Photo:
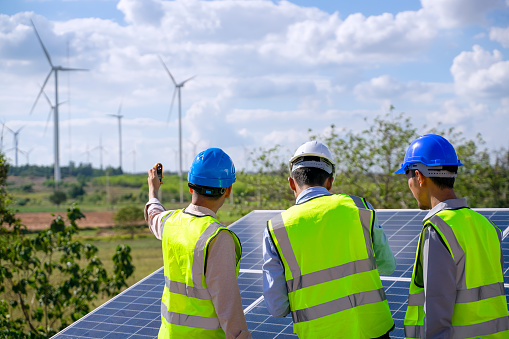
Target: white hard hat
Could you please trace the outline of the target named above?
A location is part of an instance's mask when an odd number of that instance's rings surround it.
[[[296,151],[294,155],[289,162],[289,168],[291,173],[295,170],[299,168],[308,167],[312,167],[321,169],[325,171],[330,174],[335,175],[335,166],[332,155],[330,151],[326,145],[320,142],[316,141],[309,141],[300,146]],[[319,160],[306,159],[306,157],[318,157]]]

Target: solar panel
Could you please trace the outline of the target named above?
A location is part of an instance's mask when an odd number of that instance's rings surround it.
[[[153,338],[157,336],[160,323],[160,309],[161,297],[164,284],[163,270],[161,268],[52,337],[60,339],[81,337],[82,338]],[[254,338],[297,338],[293,333],[291,316],[284,318],[274,318],[268,313],[263,300],[261,266],[263,261],[262,254],[262,239],[267,220],[281,211],[253,211],[229,226],[240,238],[243,250],[239,283],[244,311],[249,328]],[[395,330],[391,333],[391,338],[404,338],[403,321],[406,310],[409,285],[418,239],[422,225],[422,220],[427,212],[418,210],[377,210],[377,216],[389,240],[390,245],[396,257],[397,265],[395,272],[389,276],[382,276],[382,281],[396,326]],[[507,294],[509,287],[509,209],[476,209],[504,231],[504,239],[502,245],[505,263],[504,278]]]

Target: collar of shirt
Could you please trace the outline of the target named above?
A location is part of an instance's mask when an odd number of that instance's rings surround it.
[[[188,207],[185,208],[184,212],[185,212],[198,216],[210,216],[216,219],[217,219],[217,215],[211,210],[205,207],[197,205],[191,203]]]
[[[299,194],[296,200],[296,204],[301,204],[314,198],[326,195],[331,195],[331,194],[325,187],[319,186],[314,186],[316,187],[311,187],[306,189]]]
[[[466,199],[462,198],[463,199],[451,199],[443,201],[438,204],[432,209],[431,209],[423,220],[427,220],[437,213],[443,210],[452,209],[456,209],[468,207]]]

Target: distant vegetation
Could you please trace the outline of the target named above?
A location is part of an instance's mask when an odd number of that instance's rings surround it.
[[[443,130],[440,126],[431,128],[424,126],[418,128],[412,125],[411,120],[402,113],[396,114],[392,110],[387,115],[365,120],[366,128],[359,133],[332,125],[326,134],[318,135],[309,130],[309,139],[318,139],[329,145],[338,167],[332,192],[364,196],[376,208],[417,208],[404,176],[394,174],[403,160],[406,148],[417,136],[431,132],[443,135],[451,141],[464,165],[460,167],[456,185],[457,195],[467,198],[471,207],[509,207],[509,153],[507,149],[487,151],[481,135],[477,135],[472,141],[454,129]],[[22,211],[52,209],[55,205],[79,202],[82,209],[86,211],[111,209],[115,210],[128,205],[138,204],[142,206],[148,200],[146,175],[122,174],[120,169],[108,168],[104,170],[93,169],[89,164],[62,168],[63,180],[59,187],[60,193],[55,197],[52,167],[36,166],[26,166],[10,169],[9,190],[14,198],[14,204]],[[295,152],[277,145],[273,147],[254,149],[250,154],[250,172],[237,172],[237,180],[233,187],[233,196],[229,205],[222,210],[231,218],[239,217],[254,209],[285,209],[292,205],[295,199],[287,184],[288,170],[287,160]],[[167,208],[179,208],[179,182],[177,174],[165,173],[165,182],[161,189],[160,199]],[[190,202],[185,173],[183,185],[185,203]]]

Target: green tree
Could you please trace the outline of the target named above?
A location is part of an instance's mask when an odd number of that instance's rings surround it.
[[[328,135],[318,136],[312,134],[311,139],[320,139],[327,144],[334,156],[337,166],[335,185],[334,191],[342,193],[365,197],[376,208],[409,208],[408,203],[413,202],[404,179],[394,174],[403,160],[406,149],[412,140],[417,136],[416,131],[413,127],[409,118],[405,118],[403,112],[393,116],[394,107],[391,106],[390,112],[381,117],[375,117],[371,126],[367,117],[363,119],[368,127],[359,133],[349,130],[340,134],[332,124]]]
[[[136,230],[136,226],[140,225],[144,219],[144,212],[142,208],[136,205],[130,205],[121,208],[117,211],[114,217],[114,220],[117,225],[127,227],[131,235],[131,239],[134,239],[134,234]]]
[[[282,150],[280,144],[270,148],[258,148],[251,152],[250,157],[252,165],[256,172],[242,177],[248,185],[252,186],[251,192],[255,194],[256,208],[287,209],[294,201],[294,197],[288,183],[287,179],[289,175],[288,165],[285,159],[288,157],[289,151],[287,150],[283,151],[284,155],[282,155]],[[242,199],[246,197],[241,196],[237,198]]]
[[[58,206],[67,200],[67,194],[66,196],[65,192],[59,191],[54,191],[49,197],[49,199],[50,201]]]
[[[494,156],[485,147],[485,143],[480,134],[474,140],[468,139],[459,131],[453,128],[443,130],[440,125],[433,128],[422,126],[418,129],[413,126],[410,119],[402,113],[394,114],[392,105],[389,113],[383,116],[375,117],[372,124],[365,118],[367,128],[360,132],[349,130],[338,132],[333,124],[327,135],[313,135],[310,129],[311,139],[320,139],[328,145],[335,158],[337,166],[336,180],[333,188],[334,192],[363,196],[377,208],[417,208],[416,203],[408,188],[406,177],[394,174],[403,161],[407,147],[419,135],[429,133],[439,134],[447,138],[453,145],[464,166],[460,167],[456,181],[455,188],[458,197],[466,197],[471,207],[504,207],[508,205],[509,152],[505,150],[496,151]]]
[[[82,243],[72,238],[79,232],[75,221],[84,216],[74,204],[68,209],[67,218],[70,224],[66,225],[62,217],[56,216],[49,229],[32,235],[26,233],[26,228],[15,216],[13,211],[9,206],[10,200],[5,190],[8,166],[3,155],[0,154],[0,337],[9,338],[48,338],[90,311],[90,304],[99,296],[113,296],[126,286],[126,279],[132,275],[134,268],[131,263],[130,247],[119,245],[113,258],[114,270],[109,274],[97,256],[97,248],[90,244]]]
[[[69,186],[68,193],[69,197],[73,198],[74,199],[78,198],[86,194],[83,184],[79,183],[81,182],[77,182],[75,183],[71,183]]]

